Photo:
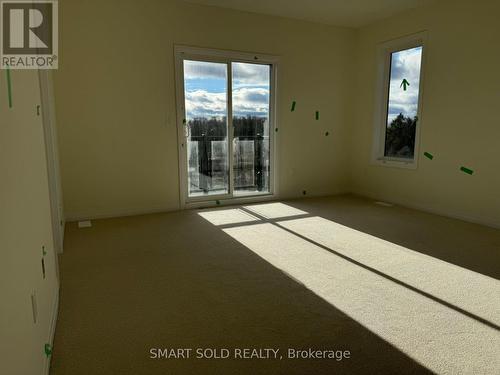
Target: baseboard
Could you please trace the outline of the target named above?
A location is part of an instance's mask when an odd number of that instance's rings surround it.
[[[133,209],[119,210],[115,212],[98,213],[96,214],[69,213],[65,214],[65,223],[86,220],[92,220],[116,218],[122,217],[143,215],[152,214],[173,212],[181,210],[183,209],[179,206],[174,207],[161,207],[145,209]],[[330,196],[334,195],[347,194],[350,192],[342,189],[337,191],[312,193],[305,196],[298,194],[290,195],[275,195],[270,198],[264,198],[270,196],[263,196],[262,201],[267,201],[274,200],[272,201],[306,198],[314,198]],[[200,204],[200,207],[220,207],[214,204],[207,203],[206,205]],[[233,203],[229,203],[228,205],[235,204],[240,204],[235,201]],[[186,206],[185,209],[195,208]],[[258,198],[257,200],[254,202],[258,202]]]
[[[173,208],[161,207],[156,208],[142,209],[133,209],[119,210],[115,212],[106,212],[94,214],[89,214],[87,215],[79,213],[71,213],[71,212],[66,215],[66,222],[72,222],[84,220],[91,220],[106,219],[122,217],[143,215],[150,214],[170,212],[178,211],[180,209],[177,207]]]
[[[415,204],[400,200],[396,200],[391,197],[385,197],[382,195],[367,191],[355,190],[341,190],[328,193],[308,194],[307,196],[293,195],[286,195],[275,196],[273,200],[287,200],[305,198],[307,197],[312,198],[323,197],[335,195],[352,194],[376,200],[381,200],[395,204],[400,206],[418,210],[425,212],[486,226],[491,227],[496,229],[500,229],[500,223],[489,218],[472,216],[466,214],[449,212],[425,205],[421,204]],[[93,220],[132,216],[160,213],[174,212],[180,210],[179,206],[174,208],[159,207],[158,208],[122,210],[111,213],[104,213],[85,215],[74,213],[70,213],[66,215],[66,219],[64,223],[85,220]]]
[[[60,288],[58,283],[56,292],[52,309],[52,317],[49,330],[49,336],[47,341],[52,347],[54,339],[58,315],[59,299],[59,292]],[[52,356],[48,356],[45,360],[45,365],[43,371],[43,375],[49,375],[50,367],[51,360]]]
[[[376,200],[380,200],[398,205],[404,207],[413,209],[433,214],[460,220],[493,228],[500,229],[500,223],[489,218],[473,216],[465,214],[453,212],[449,212],[425,205],[421,204],[415,204],[400,200],[395,199],[371,192],[358,190],[351,190],[351,194]]]

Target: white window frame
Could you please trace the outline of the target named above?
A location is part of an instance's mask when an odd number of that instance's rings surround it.
[[[181,208],[209,207],[220,203],[225,204],[235,204],[246,203],[276,199],[278,195],[277,133],[274,128],[278,128],[276,107],[277,99],[276,90],[278,66],[279,60],[278,56],[255,53],[203,48],[180,45],[174,45],[175,67],[177,125],[178,141],[180,204]],[[232,99],[228,93],[228,152],[230,161],[229,166],[229,190],[230,194],[189,197],[187,183],[187,155],[184,118],[186,118],[185,111],[184,82],[184,60],[189,60],[228,63],[228,86],[232,84],[232,76],[231,63],[235,62],[269,64],[271,68],[269,113],[270,159],[270,171],[269,192],[245,196],[233,196],[234,179],[232,165],[234,165],[232,143],[234,129],[231,123],[232,117]]]
[[[401,168],[416,169],[418,165],[420,142],[420,137],[423,121],[423,103],[422,101],[423,95],[427,32],[423,31],[418,33],[381,43],[378,47],[377,60],[377,81],[375,97],[375,101],[373,143],[371,160],[372,164],[376,165]],[[417,120],[415,139],[415,146],[413,159],[388,157],[384,155],[385,147],[389,93],[391,60],[392,53],[417,47],[422,45],[422,51],[420,71],[419,90],[417,114],[418,122]]]

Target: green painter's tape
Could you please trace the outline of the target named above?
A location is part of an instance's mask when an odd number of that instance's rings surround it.
[[[424,157],[425,155],[428,159],[432,160],[433,159],[433,155],[427,152],[424,152]]]
[[[316,120],[319,120],[319,111],[316,111],[315,116]]]
[[[8,67],[6,70],[7,84],[8,94],[8,98],[9,108],[12,108],[13,103],[12,102],[12,87],[10,70]]]
[[[52,353],[52,348],[50,344],[46,343],[44,347],[44,351],[46,356],[49,357]]]
[[[295,111],[296,101],[293,101],[292,103],[291,110],[292,112]]]
[[[474,173],[473,170],[470,169],[462,166],[462,167],[459,169],[463,172],[467,174],[472,175]]]

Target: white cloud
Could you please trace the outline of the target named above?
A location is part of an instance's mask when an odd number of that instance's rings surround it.
[[[221,117],[227,115],[227,100],[226,93],[212,93],[205,90],[195,90],[185,94],[186,109],[188,118],[205,116],[206,117]],[[257,115],[266,116],[269,109],[269,90],[263,88],[253,87],[242,87],[233,91],[233,116]]]
[[[232,63],[233,83],[237,86],[245,85],[246,86],[269,86],[270,70],[270,65],[244,63]],[[227,79],[227,71],[226,64],[222,63],[205,62],[186,60],[184,62],[184,76],[186,80],[199,79]]]
[[[186,80],[193,79],[205,79],[209,78],[226,79],[227,72],[226,68],[226,64],[222,63],[205,62],[185,60],[184,63],[184,76]]]
[[[186,113],[189,118],[202,116],[211,117],[213,116],[218,117],[227,116],[227,98],[226,93],[213,93],[203,90],[194,90],[196,91],[186,92],[185,95]]]
[[[388,124],[400,113],[406,116],[412,117],[417,115],[421,58],[421,48],[416,48],[394,53],[392,57],[391,76],[389,96],[389,105]],[[405,78],[410,84],[405,91],[400,85]]]
[[[232,67],[233,75],[233,82],[235,85],[268,86],[270,77],[270,66],[268,65],[257,64],[241,63],[233,63]]]
[[[239,89],[235,89],[233,92],[233,111],[235,116],[244,116],[247,114],[252,114],[267,115],[269,107],[269,89],[260,88],[244,87]]]
[[[217,80],[186,87],[185,97],[187,117],[222,117],[227,115],[227,95],[225,89],[227,69],[225,64],[207,62],[189,61],[185,60],[184,65],[185,82],[201,79],[208,79]],[[266,116],[269,110],[269,90],[270,66],[261,64],[239,63],[232,63],[233,77],[233,116],[259,115]]]

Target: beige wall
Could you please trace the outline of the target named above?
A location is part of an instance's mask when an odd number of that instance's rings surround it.
[[[358,30],[323,25],[189,4],[178,1],[86,1],[66,0],[60,4],[61,50],[60,69],[54,74],[65,211],[69,219],[177,209],[179,205],[179,193],[173,45],[180,44],[281,55],[278,87],[279,153],[279,180],[281,197],[295,197],[306,189],[311,196],[350,191],[443,214],[500,226],[499,127],[495,109],[499,103],[500,51],[496,46],[500,28],[495,17],[500,11],[500,3],[486,0],[477,2],[442,0],[433,5],[399,15]],[[370,165],[375,97],[377,43],[421,31],[428,30],[420,150],[436,155],[432,162],[420,156],[418,169],[410,170]],[[471,177],[459,171],[461,164],[476,172]],[[289,111],[291,100],[297,100],[297,112]],[[321,110],[321,122],[314,121],[314,112]]]
[[[56,274],[55,253],[52,233],[45,146],[42,121],[42,117],[37,115],[36,106],[41,104],[39,84],[37,71],[11,71],[13,100],[12,108],[8,107],[6,77],[5,70],[0,70],[0,234],[1,242],[0,249],[2,269],[0,273],[0,373],[13,375],[42,374],[48,362],[44,354],[44,343],[50,343],[52,323],[56,309],[58,283]],[[31,298],[32,291],[36,293],[38,317],[36,325],[33,321]],[[43,257],[47,277],[43,278],[41,262]],[[47,255],[43,256],[42,247],[45,246]]]
[[[61,56],[55,78],[58,127],[65,212],[68,219],[99,216],[111,216],[144,211],[177,209],[179,205],[178,161],[174,77],[174,43],[197,46],[281,55],[278,87],[279,147],[279,182],[281,196],[300,196],[305,189],[311,195],[331,194],[346,190],[346,132],[350,118],[348,93],[352,86],[355,32],[347,29],[195,5],[174,1],[85,1],[67,0],[60,3],[60,34]],[[291,100],[297,100],[297,111],[290,113]],[[314,121],[315,110],[320,110],[321,121]],[[330,136],[323,136],[329,130]]]
[[[500,101],[500,51],[498,47],[500,2],[496,1],[439,1],[436,5],[400,15],[360,30],[357,61],[359,62],[356,110],[357,117],[351,131],[351,189],[358,193],[492,225],[500,226],[500,122],[498,112]],[[436,157],[431,161],[420,155],[418,170],[407,170],[370,165],[370,156],[372,144],[374,98],[376,75],[376,49],[379,42],[428,29],[420,147],[421,154],[427,150]],[[471,177],[459,171],[461,164],[476,171]]]

